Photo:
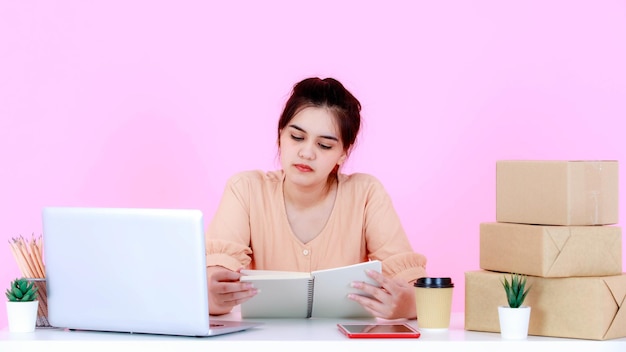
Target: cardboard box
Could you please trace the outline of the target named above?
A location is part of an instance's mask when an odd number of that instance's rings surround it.
[[[532,287],[523,305],[531,306],[531,313],[528,334],[532,335],[600,340],[612,339],[626,336],[626,274],[612,276],[594,277],[547,278],[528,276],[528,282]],[[500,332],[497,306],[507,305],[505,293],[501,281],[507,274],[481,270],[465,272],[465,330],[492,332]]]
[[[544,277],[598,276],[617,275],[622,274],[622,235],[621,228],[616,226],[549,226],[503,223],[480,223],[480,268],[486,270],[515,273]]]
[[[497,161],[496,166],[496,222],[503,222],[548,225],[605,225],[618,223],[618,161]]]

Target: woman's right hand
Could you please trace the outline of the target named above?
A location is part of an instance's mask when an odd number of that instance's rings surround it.
[[[235,272],[220,266],[212,266],[207,268],[208,299],[209,307],[209,314],[214,315],[228,314],[233,307],[246,301],[255,295],[257,291],[251,284],[238,281],[242,275],[238,272]]]

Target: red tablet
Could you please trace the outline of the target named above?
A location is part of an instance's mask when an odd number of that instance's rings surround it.
[[[420,332],[406,323],[402,324],[395,324],[337,324],[340,331],[347,336],[351,338],[420,338]]]

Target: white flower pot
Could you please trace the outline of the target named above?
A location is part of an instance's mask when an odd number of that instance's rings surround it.
[[[6,306],[9,331],[18,333],[29,332],[34,332],[36,325],[38,306],[39,301],[24,302],[13,302],[7,301]]]
[[[499,319],[501,336],[504,339],[526,339],[528,335],[528,330],[530,318],[531,307],[526,306],[522,306],[518,308],[511,308],[507,306],[498,306]]]

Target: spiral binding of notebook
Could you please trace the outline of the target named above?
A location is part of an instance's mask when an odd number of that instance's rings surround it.
[[[308,291],[308,295],[307,318],[308,318],[312,317],[313,305],[314,290],[315,278],[313,277],[309,282]]]

